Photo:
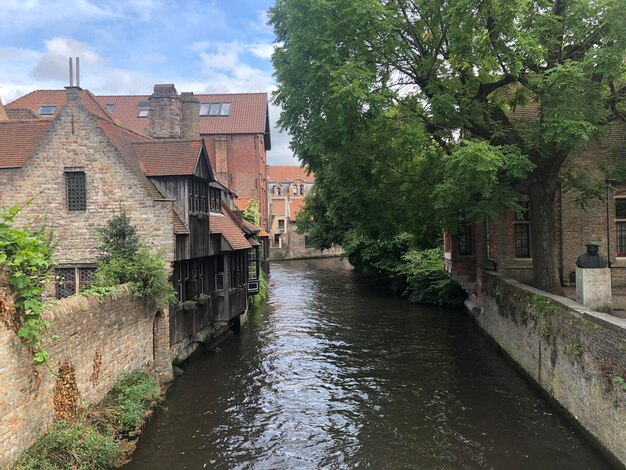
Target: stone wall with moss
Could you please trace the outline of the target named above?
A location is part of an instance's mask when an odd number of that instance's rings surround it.
[[[482,308],[468,304],[468,309],[479,325],[539,386],[545,392],[554,399],[615,458],[626,465],[626,368],[626,320],[602,313],[589,311],[573,300],[549,294],[494,273],[484,272]]]

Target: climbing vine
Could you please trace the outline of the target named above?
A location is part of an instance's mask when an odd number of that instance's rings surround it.
[[[34,364],[39,365],[45,363],[49,355],[42,345],[42,339],[50,326],[49,322],[42,318],[43,304],[41,298],[49,270],[53,263],[50,237],[43,229],[21,228],[14,227],[14,222],[21,209],[18,204],[0,212],[0,267],[4,272],[7,279],[10,292],[2,298],[2,304],[0,310],[12,313],[13,317],[5,319],[4,324],[10,324],[12,329],[16,331],[23,343],[34,355]]]

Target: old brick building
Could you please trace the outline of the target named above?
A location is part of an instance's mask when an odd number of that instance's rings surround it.
[[[271,147],[267,93],[205,94],[193,94],[182,93],[180,97],[179,111],[182,115],[187,99],[197,99],[199,104],[195,111],[197,120],[188,119],[187,122],[194,122],[194,128],[184,127],[183,132],[202,136],[206,140],[217,178],[236,193],[242,199],[255,199],[259,202],[262,229],[268,230],[267,163],[266,153]],[[151,96],[143,95],[125,96],[98,96],[97,100],[133,131],[146,135],[150,135]]]
[[[0,122],[0,207],[32,200],[23,210],[23,220],[50,228],[54,232],[58,280],[54,292],[59,298],[71,294],[88,282],[98,256],[97,230],[115,214],[125,211],[135,225],[142,240],[162,252],[167,262],[171,263],[174,285],[180,302],[169,311],[170,343],[173,356],[185,356],[196,339],[210,333],[214,325],[236,321],[247,307],[248,262],[252,246],[244,234],[243,226],[236,213],[222,210],[224,202],[232,203],[232,191],[216,180],[205,140],[189,132],[197,121],[200,104],[191,94],[182,94],[182,101],[172,86],[157,86],[150,100],[149,137],[128,129],[87,91],[76,87],[60,90],[35,92],[7,106],[7,118],[13,113],[35,113],[39,119],[5,119]],[[230,229],[237,227],[238,235],[224,229],[225,223]]]
[[[309,245],[307,236],[297,233],[296,217],[304,205],[304,198],[312,188],[314,181],[314,173],[308,173],[305,168],[295,166],[281,166],[273,165],[268,167],[268,192],[270,200],[270,230],[271,246],[270,253],[271,259],[287,259],[307,257],[332,256],[340,254],[341,250],[337,248],[322,252]]]
[[[585,251],[585,242],[599,241],[601,253],[608,255],[611,266],[613,287],[626,287],[626,185],[622,182],[609,179],[609,173],[617,155],[622,152],[626,143],[624,125],[612,125],[607,134],[594,140],[584,149],[578,152],[566,164],[563,171],[576,170],[586,172],[602,190],[602,197],[585,201],[585,207],[581,207],[577,192],[563,189],[558,194],[555,211],[561,283],[565,286],[575,283],[575,262],[578,256]],[[513,214],[504,213],[497,221],[465,226],[456,237],[446,231],[444,235],[445,267],[469,290],[475,292],[480,299],[482,269],[495,269],[525,283],[532,282],[532,262],[542,262],[532,258],[529,226],[532,220],[532,213],[527,212],[517,219]]]

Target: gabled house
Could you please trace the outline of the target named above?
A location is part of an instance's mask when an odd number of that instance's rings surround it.
[[[73,294],[90,281],[99,252],[96,232],[115,214],[123,209],[136,226],[141,239],[161,251],[172,270],[172,280],[180,302],[168,311],[171,357],[185,358],[196,344],[220,325],[237,323],[247,307],[248,256],[251,246],[240,229],[236,247],[226,243],[219,224],[210,227],[211,216],[222,217],[222,201],[227,199],[228,189],[216,180],[205,141],[197,136],[193,139],[178,133],[173,139],[169,134],[172,123],[166,112],[153,122],[154,133],[162,138],[152,138],[127,129],[87,91],[69,86],[66,91],[46,92],[43,99],[51,115],[37,119],[0,121],[0,207],[6,207],[32,198],[32,203],[23,208],[22,220],[51,228],[55,233],[56,284],[47,293],[59,298]],[[31,106],[34,99],[32,94],[27,96]]]

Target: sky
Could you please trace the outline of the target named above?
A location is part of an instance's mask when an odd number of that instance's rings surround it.
[[[60,89],[69,84],[68,57],[80,57],[80,86],[98,95],[131,94],[151,94],[155,83],[174,83],[178,91],[191,91],[195,93],[270,92],[276,88],[271,59],[274,37],[272,29],[267,24],[267,9],[273,5],[273,0],[1,0],[0,9],[0,97],[5,104],[31,91],[39,89]],[[272,149],[268,154],[269,165],[299,165],[289,148],[289,136],[277,130],[275,124],[281,110],[270,103],[270,118],[272,126]]]

